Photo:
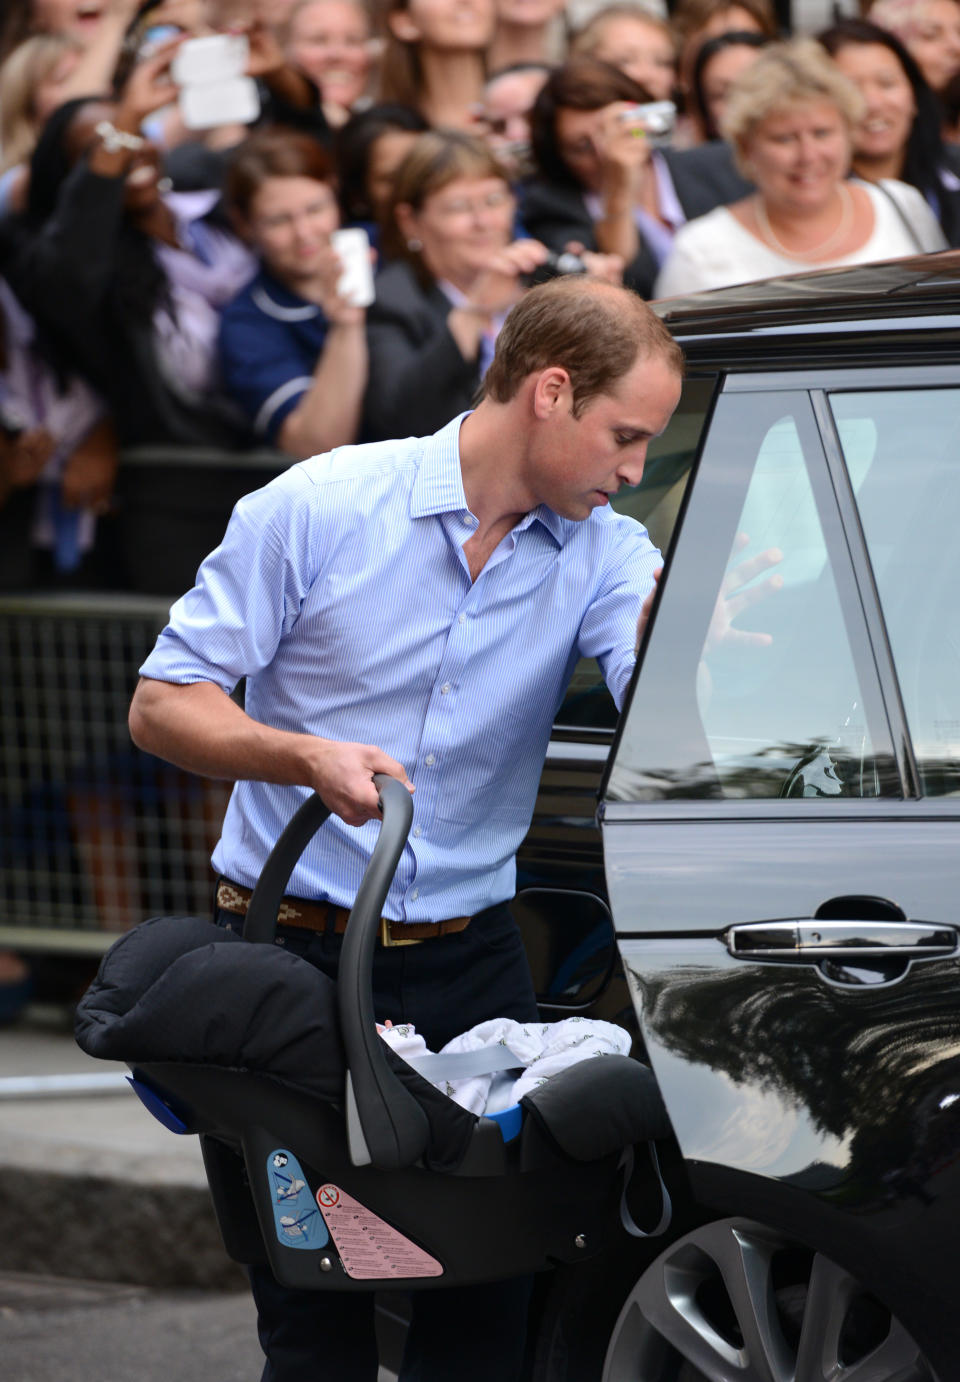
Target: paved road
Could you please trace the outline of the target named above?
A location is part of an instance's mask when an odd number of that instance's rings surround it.
[[[0,1274],[0,1353],[4,1382],[172,1382],[257,1382],[263,1362],[257,1340],[253,1303],[245,1292],[228,1294],[187,1291],[161,1291],[133,1286],[55,1278]]]
[[[0,1374],[4,1382],[258,1382],[263,1362],[256,1335],[255,1310],[247,1292],[217,1293],[195,1290],[156,1290],[143,1287],[70,1279],[0,1273]],[[396,1382],[395,1375],[383,1369],[379,1382]]]

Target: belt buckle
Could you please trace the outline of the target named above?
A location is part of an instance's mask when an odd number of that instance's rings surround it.
[[[381,917],[380,922],[380,926],[379,937],[381,945],[387,948],[399,947],[412,945],[420,943],[420,938],[412,938],[394,939],[390,933],[390,922],[387,918]]]

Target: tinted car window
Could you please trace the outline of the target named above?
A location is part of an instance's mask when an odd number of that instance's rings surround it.
[[[667,430],[650,444],[641,485],[621,490],[613,501],[613,508],[636,519],[646,527],[655,546],[665,555],[669,549],[690,470],[695,458],[715,387],[715,378],[691,378],[685,382],[680,402]],[[598,665],[594,659],[581,659],[575,670],[565,699],[556,717],[556,724],[563,726],[612,730],[618,720],[616,707],[603,682]]]
[[[613,799],[816,797],[870,797],[900,790],[889,770],[888,736],[824,457],[806,394],[725,395],[718,404],[621,740],[609,790]],[[864,675],[868,680],[872,706],[865,705]]]
[[[857,502],[883,609],[923,791],[927,795],[960,794],[960,620],[957,613],[957,587],[960,580],[960,467],[957,463],[957,420],[960,415],[960,389],[933,389],[833,394],[830,402]]]

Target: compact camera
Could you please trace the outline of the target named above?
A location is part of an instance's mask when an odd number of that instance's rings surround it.
[[[587,266],[580,256],[571,252],[556,253],[551,251],[546,258],[532,273],[524,276],[524,281],[531,286],[549,281],[554,278],[574,274],[582,274],[587,272]]]
[[[662,147],[671,144],[676,122],[676,107],[672,101],[658,101],[645,104],[632,104],[622,112],[620,118],[626,124],[641,131],[653,147]]]

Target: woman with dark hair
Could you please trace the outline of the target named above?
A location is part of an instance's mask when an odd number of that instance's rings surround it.
[[[345,222],[364,226],[374,241],[378,238],[379,225],[388,209],[397,170],[419,135],[429,128],[427,121],[413,108],[398,103],[383,103],[354,114],[338,132],[335,143],[335,155],[339,178],[340,203]]]
[[[385,36],[381,66],[379,100],[409,105],[419,111],[433,127],[470,130],[473,109],[481,99],[486,70],[486,52],[494,35],[495,17],[494,0],[458,0],[454,5],[447,0],[387,0],[384,16]]]
[[[820,33],[819,40],[839,68],[859,89],[865,101],[865,112],[854,132],[853,171],[867,182],[898,178],[919,190],[938,218],[950,245],[960,245],[960,150],[946,143],[941,135],[941,113],[938,101],[907,48],[895,34],[865,20],[847,19]]]
[[[753,30],[725,32],[705,41],[699,50],[693,68],[690,96],[690,113],[697,127],[700,140],[709,141],[721,138],[721,123],[729,91],[743,71],[753,63],[759,50],[772,41],[767,35]]]
[[[249,439],[240,415],[217,394],[216,345],[220,309],[252,275],[255,265],[249,251],[213,215],[218,193],[167,194],[162,190],[158,150],[138,133],[147,114],[176,97],[168,69],[176,41],[135,65],[117,99],[82,99],[64,104],[48,121],[32,158],[27,209],[17,229],[9,280],[38,326],[39,337],[64,368],[83,377],[109,405],[121,444],[158,443],[233,445]]]
[[[756,31],[771,39],[777,37],[777,16],[771,0],[677,0],[672,16],[672,22],[680,48],[680,78],[684,93],[690,89],[694,62],[701,46],[711,38],[729,31]]]
[[[685,221],[745,194],[751,187],[735,169],[728,147],[722,144],[681,151],[655,146],[635,108],[650,101],[650,93],[617,68],[587,55],[573,58],[549,76],[533,108],[531,119],[532,143],[539,176],[526,189],[523,206],[524,223],[529,232],[557,251],[573,240],[588,248],[617,254],[625,261],[624,283],[649,297],[659,268],[668,255],[675,232]]]
[[[261,437],[299,459],[355,441],[368,371],[363,309],[343,299],[337,287],[343,269],[330,241],[340,222],[333,162],[328,153],[307,136],[275,127],[254,133],[232,156],[224,197],[237,226],[260,257],[260,271],[224,311],[219,335],[224,382]]]
[[[492,354],[495,338],[507,313],[548,258],[546,246],[528,239],[514,239],[515,201],[505,171],[480,139],[454,131],[432,131],[421,135],[399,169],[393,196],[391,233],[396,258],[377,278],[376,300],[368,312],[370,382],[364,407],[364,435],[371,440],[431,432],[471,405]],[[623,262],[612,257],[587,255],[589,270],[618,283]]]

